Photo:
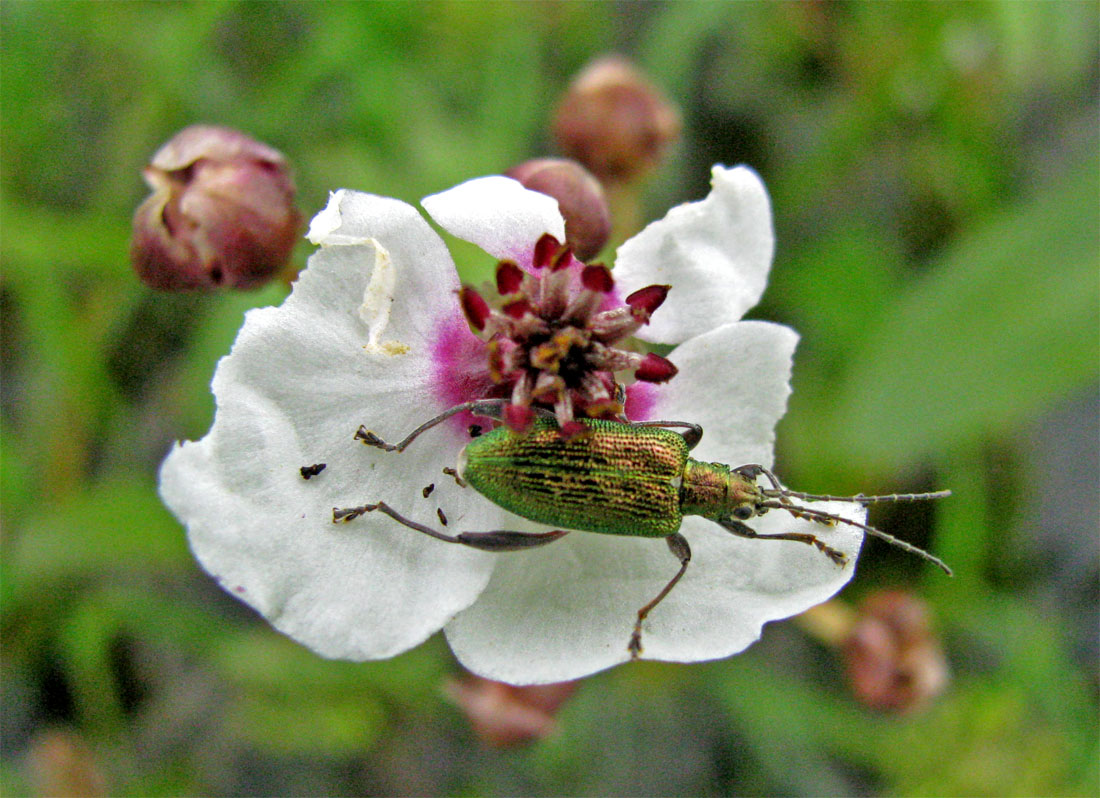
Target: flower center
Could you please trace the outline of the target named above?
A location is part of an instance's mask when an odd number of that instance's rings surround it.
[[[547,233],[535,244],[532,270],[526,271],[510,260],[498,263],[495,286],[502,299],[500,308],[492,307],[476,290],[465,285],[460,292],[460,302],[471,328],[488,337],[488,371],[500,394],[512,398],[506,418],[511,427],[525,430],[534,418],[533,407],[552,408],[565,436],[581,430],[577,417],[624,419],[624,386],[616,379],[615,372],[632,372],[636,380],[658,383],[671,379],[678,370],[668,359],[614,346],[644,325],[666,297],[670,286],[652,285],[634,292],[621,304],[614,295],[614,283],[610,271],[602,264],[587,265],[576,259],[569,248]]]

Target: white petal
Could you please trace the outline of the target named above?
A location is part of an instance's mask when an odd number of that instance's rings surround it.
[[[704,432],[702,440],[692,454],[696,459],[728,463],[735,466],[754,463],[768,466],[772,464],[776,425],[786,410],[794,351],[799,337],[791,328],[768,322],[748,321],[732,323],[691,339],[673,350],[668,357],[680,370],[671,381],[652,389],[653,403],[646,416],[650,419],[685,421],[702,425]]]
[[[839,524],[833,527],[794,518],[784,511],[773,510],[765,516],[747,522],[759,534],[808,533],[848,555],[848,562],[841,568],[811,545],[795,541],[747,539],[736,537],[710,521],[696,517],[686,519],[681,530],[691,545],[693,557],[685,577],[650,616],[642,634],[645,658],[687,662],[725,657],[742,651],[758,639],[764,623],[794,616],[834,596],[852,577],[862,541],[862,532],[853,526]],[[817,502],[812,507],[859,521],[865,520],[866,511],[854,504]]]
[[[542,549],[502,555],[488,587],[473,606],[463,611],[446,628],[449,644],[464,666],[484,677],[515,684],[545,683],[579,678],[628,660],[627,647],[638,610],[654,598],[678,570],[679,561],[671,555],[664,541],[576,532]],[[842,568],[809,545],[792,541],[748,540],[734,536],[713,523],[700,518],[687,518],[681,530],[690,541],[693,557],[684,578],[653,611],[643,626],[643,658],[688,662],[724,657],[742,650],[758,638],[764,623],[795,615],[833,596],[852,576],[862,538],[860,531],[844,526],[831,527],[794,519],[786,513],[774,511],[749,523],[760,533],[808,532],[849,555],[849,562]],[[817,503],[813,506],[863,520],[862,510],[854,505]]]
[[[565,239],[564,223],[555,200],[547,195],[529,190],[513,179],[500,176],[491,176],[471,180],[446,191],[424,198],[422,204],[435,221],[454,236],[474,243],[498,259],[511,259],[523,266],[529,266],[534,245],[543,234],[550,233],[563,243]]]
[[[769,200],[764,187],[756,173],[744,166],[729,169],[716,165],[712,172],[712,191],[704,200],[675,207],[661,220],[652,223],[618,249],[614,274],[623,295],[651,284],[672,285],[667,301],[654,313],[651,323],[636,334],[644,340],[663,343],[679,343],[714,328],[740,319],[748,309],[757,303],[764,290],[774,250],[774,237]]]
[[[393,270],[394,306],[389,323],[398,328],[409,329],[424,340],[430,339],[436,324],[434,308],[458,308],[454,294],[459,285],[453,262],[444,243],[414,207],[395,199],[346,190],[331,193],[328,205],[311,222],[308,238],[323,248],[311,260],[321,257],[332,262],[333,290],[341,294],[338,300],[329,291],[318,295],[313,311],[323,315],[332,302],[348,298],[347,291],[357,292],[360,305],[364,301],[368,286],[357,288],[348,284],[349,276],[356,280],[365,275],[374,275],[373,267],[378,256],[376,244],[380,245]],[[372,248],[369,253],[357,248],[365,245]]]
[[[394,441],[445,407],[430,347],[440,325],[455,322],[459,312],[451,291],[456,282],[445,247],[414,208],[395,201],[344,192],[335,195],[318,228],[322,244],[283,306],[250,311],[230,355],[219,363],[213,386],[218,406],[214,425],[204,440],[174,448],[161,468],[161,495],[186,526],[198,560],[227,589],[263,613],[279,629],[326,656],[356,659],[387,657],[419,643],[477,597],[494,566],[493,556],[430,539],[375,512],[346,524],[332,524],[332,509],[382,500],[415,519],[436,526],[435,507],[442,507],[453,523],[495,524],[501,512],[470,490],[462,490],[440,473],[440,466],[452,464],[463,442],[458,428],[444,424],[401,455],[368,448],[352,439],[360,423]],[[395,274],[374,287],[393,291],[392,306],[380,339],[395,346],[370,346],[379,318],[360,313],[382,250]],[[322,473],[306,482],[297,469],[320,461],[328,464]],[[429,501],[420,490],[432,482],[437,486]]]
[[[543,549],[502,556],[489,585],[475,604],[458,615],[445,629],[453,649],[465,666],[486,677],[516,683],[538,683],[577,678],[628,660],[627,645],[636,614],[675,574],[679,564],[662,541],[577,532]],[[810,545],[793,541],[746,540],[733,535],[712,522],[696,517],[686,518],[681,529],[692,545],[693,559],[684,578],[647,620],[643,637],[644,658],[695,661],[736,654],[757,638],[764,623],[797,614],[831,596],[850,579],[863,534],[849,526],[827,527],[774,510],[750,523],[760,533],[806,532],[849,554],[849,563],[842,569]],[[698,460],[771,465],[775,425],[785,410],[796,333],[785,327],[761,321],[730,324],[682,344],[669,356],[682,370],[667,386],[660,386],[650,418],[698,422],[704,426],[703,442],[691,453]],[[814,506],[857,520],[865,519],[864,509],[841,502]]]

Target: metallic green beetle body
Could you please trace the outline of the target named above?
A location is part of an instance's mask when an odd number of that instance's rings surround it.
[[[472,487],[498,505],[522,517],[548,525],[599,533],[663,538],[677,531],[681,523],[681,488],[689,450],[682,435],[660,427],[638,428],[610,421],[584,420],[588,432],[565,440],[552,420],[538,419],[533,429],[520,435],[503,426],[468,442],[459,463],[458,472]]]
[[[741,518],[756,513],[764,497],[754,480],[731,470],[726,464],[699,462],[687,456],[691,446],[682,434],[664,427],[631,425],[609,420],[582,420],[588,431],[565,440],[553,419],[538,418],[532,430],[520,434],[502,426],[468,443],[460,458],[458,472],[465,481],[496,504],[527,519],[553,526],[595,533],[664,538],[678,531],[684,515],[701,515],[716,521],[735,514],[735,508],[743,507]]]
[[[681,567],[654,599],[638,610],[627,648],[633,658],[642,652],[642,622],[682,578],[692,556],[687,539],[678,532],[685,515],[701,515],[741,538],[793,541],[813,546],[838,566],[845,566],[849,556],[806,531],[760,533],[743,523],[774,509],[827,526],[844,522],[931,561],[950,574],[950,568],[932,555],[861,522],[812,507],[794,504],[791,499],[847,501],[862,504],[943,497],[950,492],[841,497],[800,493],[783,488],[774,474],[762,465],[731,466],[694,460],[688,454],[703,434],[700,426],[684,422],[624,422],[588,419],[577,420],[585,428],[577,434],[564,437],[552,415],[542,410],[529,429],[517,433],[504,424],[470,441],[461,453],[457,471],[444,469],[500,507],[533,521],[557,528],[544,533],[502,530],[443,533],[405,516],[382,501],[355,507],[333,509],[333,523],[345,522],[377,510],[405,526],[440,541],[492,552],[516,551],[549,544],[574,530],[606,534],[664,538]],[[488,399],[461,403],[424,423],[396,445],[388,443],[363,426],[353,436],[367,446],[400,453],[423,432],[464,411],[503,422],[508,400]],[[761,487],[756,480],[765,476],[772,487]],[[686,428],[682,434],[668,427]]]

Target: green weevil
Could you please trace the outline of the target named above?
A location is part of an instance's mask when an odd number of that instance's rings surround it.
[[[775,508],[826,525],[846,523],[934,563],[950,575],[952,571],[937,557],[868,525],[811,507],[796,505],[790,499],[844,501],[862,504],[943,498],[951,492],[838,497],[786,490],[768,468],[754,464],[736,467],[693,460],[688,453],[701,440],[703,429],[694,423],[663,421],[627,422],[585,419],[580,434],[564,438],[552,413],[538,409],[531,429],[521,433],[502,425],[474,438],[462,450],[456,470],[446,469],[462,486],[469,485],[498,506],[530,520],[557,528],[541,534],[502,530],[447,535],[403,516],[384,502],[333,510],[333,522],[341,522],[377,510],[408,527],[442,541],[493,552],[522,550],[550,543],[573,531],[664,538],[681,567],[650,602],[639,610],[628,645],[632,658],[641,654],[642,623],[684,575],[691,558],[690,546],[679,530],[684,515],[699,515],[744,538],[793,541],[813,546],[840,567],[848,557],[810,533],[757,533],[744,522]],[[362,426],[354,439],[383,450],[401,452],[422,433],[463,411],[501,421],[508,399],[484,399],[459,404],[420,426],[397,444],[389,444]],[[764,477],[771,487],[758,486],[758,477]]]

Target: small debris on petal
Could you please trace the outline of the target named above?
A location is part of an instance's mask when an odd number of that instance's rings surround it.
[[[322,472],[328,465],[324,463],[318,463],[307,466],[303,466],[299,469],[301,476],[304,480],[308,480]]]

